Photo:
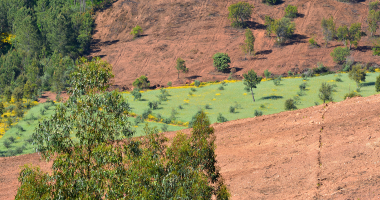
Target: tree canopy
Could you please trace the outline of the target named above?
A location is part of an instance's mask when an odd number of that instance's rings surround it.
[[[256,85],[261,83],[262,77],[258,76],[254,70],[251,70],[247,72],[249,73],[243,74],[244,80],[244,85],[245,85],[249,88],[250,88],[253,100],[255,102],[254,94],[252,89],[257,87]]]
[[[228,17],[232,22],[232,26],[235,27],[241,27],[245,25],[245,21],[251,19],[251,14],[252,16],[254,6],[246,2],[240,2],[233,4],[228,7],[229,14]]]

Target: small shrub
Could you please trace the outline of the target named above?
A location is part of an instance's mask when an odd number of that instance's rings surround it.
[[[157,121],[160,122],[162,119],[161,113],[160,115],[159,112],[156,116]]]
[[[206,104],[205,107],[205,109],[211,109],[211,108],[210,104]]]
[[[143,29],[138,25],[136,25],[132,30],[130,34],[133,36],[133,40],[134,39],[141,36],[143,33]]]
[[[136,116],[135,121],[134,120],[136,127],[139,123],[143,123],[144,122],[144,118],[141,116]]]
[[[168,130],[168,126],[169,125],[165,124],[161,127],[161,131],[163,132],[167,132]]]
[[[161,88],[160,91],[160,95],[157,96],[160,102],[161,101],[166,101],[169,99],[166,97],[170,96],[170,95],[166,89]]]
[[[329,72],[329,69],[325,67],[322,63],[318,63],[316,68],[313,69],[313,73],[316,74],[324,74]]]
[[[16,139],[12,136],[7,139],[12,143],[14,143]]]
[[[361,97],[363,96],[358,93],[354,91],[350,91],[352,92],[345,94],[344,99],[355,97]]]
[[[40,109],[40,114],[43,115],[45,115],[46,110],[43,108]]]
[[[190,96],[194,95],[193,94],[190,90],[189,95]]]
[[[338,77],[334,80],[337,82],[343,82],[341,78]]]
[[[178,108],[182,110],[183,109],[182,105],[179,105]]]
[[[254,112],[254,116],[262,116],[263,114],[263,112],[259,110],[255,110]]]
[[[310,47],[319,47],[319,46],[314,37],[313,37],[308,40]]]
[[[263,103],[262,105],[261,103],[260,108],[266,108],[266,107]]]
[[[231,113],[235,113],[235,107],[234,106],[230,106],[229,111]]]
[[[148,109],[149,110],[145,110],[142,115],[143,120],[144,119],[147,119],[148,117],[152,112],[152,110]]]
[[[201,82],[199,80],[195,80],[194,83],[195,86],[198,87],[199,87]]]
[[[305,91],[306,89],[307,84],[305,83],[303,83],[299,85],[300,92],[301,91]]]
[[[46,104],[42,107],[46,110],[49,110],[50,106],[49,104]]]
[[[12,143],[8,140],[4,140],[3,143],[3,144],[7,149],[10,148],[11,144]]]
[[[296,104],[295,106],[295,101],[292,99],[287,99],[285,102],[285,110],[292,110],[297,109]]]
[[[375,68],[372,66],[370,67],[369,67],[368,71],[372,73],[375,72]]]
[[[250,92],[250,88],[246,86],[245,88],[244,86],[244,90],[247,92]]]
[[[267,68],[264,72],[264,76],[267,78],[270,78],[271,76],[271,72],[267,71],[269,70]]]
[[[148,106],[150,109],[154,110],[158,109],[158,102],[156,101],[152,101],[154,102],[150,102],[149,101]]]
[[[172,108],[171,115],[171,119],[174,120],[177,118],[175,117],[178,113],[176,109],[174,108]]]
[[[225,87],[221,86],[217,89],[220,90],[224,90],[224,88]]]
[[[278,4],[279,0],[262,0],[262,3],[265,3],[270,5],[274,5]]]
[[[24,146],[16,148],[16,154],[22,154],[24,149]]]
[[[231,4],[228,8],[229,13],[228,18],[229,19],[230,19],[232,23],[231,26],[234,27],[243,27],[245,24],[245,20],[247,20],[251,19],[251,17],[253,10],[254,6],[246,2],[238,2],[234,4]]]
[[[172,82],[170,80],[167,85],[170,87],[172,86]]]
[[[315,102],[317,101],[314,102],[315,106],[318,106],[319,104],[319,102]]]
[[[288,5],[285,10],[285,17],[292,18],[296,18],[297,16],[298,10],[297,6]]]
[[[380,92],[380,74],[376,79],[375,86],[376,92]]]
[[[26,130],[20,125],[18,124],[14,126],[20,131],[23,132]]]
[[[299,96],[304,96],[306,94],[302,91],[298,91],[297,94]]]
[[[33,142],[33,137],[31,135],[29,138],[25,140],[27,143],[32,144]]]
[[[136,100],[140,101],[142,97],[142,94],[141,94],[139,89],[135,88],[131,93],[134,98],[134,100]]]
[[[194,88],[191,88],[192,93],[193,92],[194,92],[198,91]]]
[[[168,124],[170,124],[172,120],[170,119],[172,118],[165,118],[164,120],[163,118],[163,123]]]
[[[335,62],[339,64],[343,63],[350,54],[350,52],[349,48],[345,47],[336,47],[330,55],[331,55],[334,61]]]
[[[288,72],[288,76],[293,76],[294,75],[292,71],[289,70]]]
[[[221,123],[229,121],[220,113],[219,112],[217,119],[217,121]]]
[[[273,82],[275,86],[279,86],[281,83],[281,76],[278,77],[274,79],[273,78]]]

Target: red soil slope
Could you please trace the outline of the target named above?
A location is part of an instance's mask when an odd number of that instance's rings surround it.
[[[333,42],[325,49],[320,24],[323,17],[333,16],[337,26],[360,22],[363,30],[367,31],[368,27],[366,23],[369,0],[354,4],[341,3],[334,0],[289,0],[275,6],[269,6],[261,3],[261,0],[247,1],[255,6],[252,21],[248,23],[256,38],[255,47],[258,56],[245,60],[240,47],[244,40],[244,30],[231,28],[228,18],[228,6],[240,0],[207,0],[203,1],[195,0],[118,0],[109,8],[96,14],[96,27],[93,39],[91,56],[99,56],[111,63],[114,68],[115,77],[114,84],[121,88],[122,86],[131,87],[131,83],[138,77],[146,74],[153,84],[165,84],[171,81],[175,84],[185,84],[184,78],[191,79],[198,79],[202,81],[227,78],[228,74],[216,73],[212,64],[212,55],[218,52],[225,52],[229,54],[232,60],[231,67],[236,67],[239,75],[253,69],[261,75],[266,68],[278,75],[290,71],[299,72],[307,68],[315,68],[318,61],[333,69],[335,65],[329,53],[337,46],[343,46],[342,42]],[[264,15],[269,15],[275,18],[284,17],[284,9],[288,4],[297,5],[301,16],[293,20],[296,24],[296,37],[286,45],[280,48],[274,46],[275,38],[265,37]],[[365,36],[359,43],[359,47],[352,50],[352,56],[355,61],[366,63],[370,62],[380,64],[380,58],[372,56],[370,37]],[[177,80],[177,72],[175,68],[175,62],[178,57],[183,58],[190,70],[188,74],[180,74],[181,79]],[[135,25],[140,25],[144,31],[144,37],[133,40],[130,31]],[[314,35],[321,48],[310,48],[307,40]]]
[[[234,199],[238,200],[245,199],[376,199],[380,197],[380,94],[364,98],[355,98],[337,103],[331,103],[305,109],[271,115],[233,121],[220,124],[214,124],[216,137],[216,149],[218,164]],[[0,159],[0,199],[12,199],[16,193],[17,187],[17,178],[20,170],[19,166],[30,163],[42,166],[45,171],[50,166],[43,162],[38,162],[38,154],[32,154]],[[171,138],[176,134],[172,132],[165,134]],[[190,129],[183,131],[189,133]]]

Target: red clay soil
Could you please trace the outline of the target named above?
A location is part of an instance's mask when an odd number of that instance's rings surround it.
[[[339,66],[334,63],[330,54],[335,47],[344,45],[340,42],[331,42],[326,49],[321,30],[321,21],[323,17],[333,16],[337,26],[359,22],[362,23],[362,30],[368,32],[367,17],[369,0],[354,4],[343,3],[335,0],[296,0],[282,1],[281,5],[271,6],[261,3],[261,0],[247,1],[255,6],[253,15],[249,25],[256,38],[255,45],[256,56],[245,60],[240,47],[244,40],[244,29],[237,29],[230,26],[231,22],[228,18],[228,6],[241,0],[137,0],[133,1],[125,0],[118,0],[109,8],[97,13],[95,22],[96,26],[93,36],[90,56],[99,56],[111,63],[115,74],[114,84],[120,88],[131,87],[132,82],[141,75],[147,75],[152,85],[160,84],[165,86],[170,80],[175,85],[184,84],[187,79],[192,80],[197,79],[203,81],[226,79],[229,74],[215,73],[212,57],[216,52],[226,52],[232,59],[231,67],[237,68],[237,75],[241,75],[251,69],[261,74],[267,69],[275,74],[282,74],[289,71],[300,72],[307,68],[314,68],[319,61],[326,66],[336,70]],[[296,26],[295,37],[284,46],[279,48],[274,45],[275,37],[265,37],[264,16],[268,15],[274,18],[284,17],[284,9],[289,4],[298,6],[299,17],[294,20]],[[363,63],[380,63],[379,57],[372,56],[372,40],[365,35],[359,43],[358,48],[352,48],[352,57],[355,61]],[[189,69],[189,74],[180,74],[180,79],[177,79],[177,71],[174,66],[178,57],[184,58]],[[143,36],[134,40],[130,34],[132,28],[139,24],[144,30]],[[308,41],[313,35],[322,48],[310,48]]]
[[[221,168],[221,172],[232,195],[232,199],[357,199],[376,199],[380,197],[380,94],[364,98],[353,98],[337,103],[331,103],[305,109],[258,117],[227,122],[213,125],[215,129],[217,147],[216,151],[218,164]],[[12,199],[16,193],[17,187],[17,178],[20,170],[19,166],[29,163],[37,164],[46,170],[49,165],[38,161],[38,154],[32,154],[7,158],[0,158],[0,199]],[[170,138],[174,137],[175,132],[165,133]],[[185,129],[184,133],[189,133],[191,129]]]
[[[38,99],[39,104],[40,103],[43,103],[47,101],[47,100],[51,100],[56,101],[56,93],[49,91],[45,91],[44,93],[43,91],[42,97]],[[69,98],[69,95],[64,91],[60,94],[60,96],[64,102],[65,101]]]

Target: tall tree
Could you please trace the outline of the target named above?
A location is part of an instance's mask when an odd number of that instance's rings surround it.
[[[176,62],[176,68],[178,72],[178,78],[179,80],[179,76],[180,72],[186,73],[188,72],[188,68],[186,67],[185,60],[181,59],[183,58],[178,58]]]
[[[243,48],[244,53],[249,55],[254,54],[254,46],[255,38],[252,32],[248,27],[245,32],[245,38]]]
[[[255,101],[255,100],[253,92],[253,88],[254,88],[258,87],[256,85],[260,83],[262,79],[262,77],[258,76],[254,70],[249,70],[247,74],[243,74],[244,80],[244,85],[245,85],[249,88],[250,88],[253,100],[254,103]]]
[[[323,101],[324,104],[327,100],[329,101],[333,101],[332,92],[335,92],[334,87],[333,85],[328,84],[324,82],[321,86],[319,90],[319,95],[318,93],[319,98]]]
[[[361,81],[365,81],[366,77],[366,75],[365,70],[363,70],[361,69],[361,65],[359,64],[357,64],[352,67],[352,68],[349,72],[349,78],[355,81],[357,85],[358,88],[359,86]]]
[[[335,23],[333,18],[332,16],[328,19],[323,18],[321,23],[322,31],[325,41],[325,46],[327,47],[329,41],[332,41],[336,33]]]
[[[370,30],[371,37],[375,34],[378,28],[378,23],[380,20],[380,11],[372,10],[370,10],[368,16],[367,20],[368,24],[369,32]]]
[[[343,42],[343,43],[347,48],[347,41],[349,38],[349,30],[347,26],[345,25],[341,25],[343,26],[339,26],[339,27],[336,34],[338,40],[342,42]]]

